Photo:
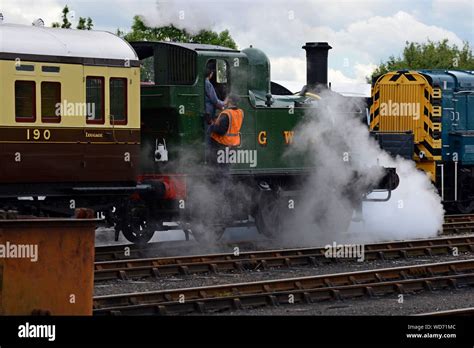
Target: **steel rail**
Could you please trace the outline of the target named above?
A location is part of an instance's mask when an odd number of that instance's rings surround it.
[[[181,314],[193,312],[204,312],[249,308],[259,306],[278,305],[294,303],[310,303],[338,299],[379,296],[389,294],[417,293],[423,291],[470,286],[474,286],[474,259],[461,261],[425,264],[354,272],[272,280],[253,282],[146,292],[101,296],[94,297],[93,308],[95,315],[120,315]]]
[[[474,315],[474,307],[470,307],[468,308],[464,308],[448,310],[431,312],[425,313],[417,314],[414,316],[462,316],[467,315],[471,316]]]
[[[96,261],[110,261],[128,259],[146,258],[153,254],[162,251],[169,253],[175,250],[182,253],[187,251],[191,252],[197,248],[203,249],[207,247],[193,240],[186,241],[182,240],[180,241],[152,242],[141,246],[132,244],[123,244],[117,245],[99,246],[95,248],[95,255]],[[227,248],[230,250],[237,246],[242,249],[270,248],[272,241],[236,241],[238,242],[217,243],[215,246],[216,249]]]
[[[139,246],[132,244],[127,244],[104,246],[100,246],[95,248],[96,261],[107,261],[127,259],[147,258],[152,254],[164,250],[169,252],[175,249],[181,252],[188,250],[192,252],[193,248],[203,245],[191,240],[189,241],[179,241],[159,242],[149,243],[145,245]],[[453,234],[474,232],[474,215],[447,215],[445,218],[446,222],[443,225],[443,229],[442,234],[447,235]],[[240,241],[238,242],[232,242],[217,244],[216,247],[233,249],[236,246],[249,249],[266,248],[271,247],[272,241]]]
[[[474,232],[474,221],[451,221],[453,222],[445,223],[443,225],[443,229],[442,234],[447,235],[453,234],[468,233]]]
[[[474,221],[474,214],[453,214],[451,215],[445,215],[444,217],[444,221],[445,223],[458,222],[467,222]]]
[[[203,273],[212,273],[250,270],[283,267],[315,266],[319,264],[342,259],[326,257],[327,248],[323,247],[304,248],[243,252],[238,254],[227,253],[174,257],[134,259],[115,261],[96,262],[94,266],[96,282],[107,280],[122,279],[133,279],[149,277],[157,277]],[[474,237],[454,237],[420,240],[390,242],[364,245],[364,260],[393,259],[423,256],[432,256],[466,252],[474,252]],[[354,254],[351,260],[355,260],[358,256]]]

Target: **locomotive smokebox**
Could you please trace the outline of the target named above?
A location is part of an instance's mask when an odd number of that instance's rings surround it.
[[[307,89],[316,89],[327,88],[328,84],[328,50],[333,48],[326,42],[309,42],[301,48],[306,49],[307,71]]]

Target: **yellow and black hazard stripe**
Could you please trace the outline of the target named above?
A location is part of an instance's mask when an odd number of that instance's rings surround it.
[[[439,106],[433,107],[433,100],[435,100],[433,87],[428,82],[424,86],[424,100],[422,104],[423,106],[423,129],[428,136],[419,144],[415,145],[415,153],[419,160],[423,160],[440,161],[442,153],[441,150],[442,146],[441,139],[441,107]],[[419,158],[420,151],[424,151],[426,158]],[[416,73],[419,77],[424,78],[422,74]]]
[[[377,82],[373,87],[372,94],[372,103],[370,107],[370,113],[371,117],[370,128],[373,131],[377,131],[379,130],[379,126],[380,118],[379,120],[380,110],[380,86]]]
[[[441,136],[441,89],[431,85],[428,79],[419,72],[415,71],[393,71],[380,76],[373,85],[372,92],[372,104],[370,109],[371,117],[370,129],[373,131],[379,131],[404,132],[409,131],[413,132],[415,140],[415,147],[413,158],[417,163],[417,166],[429,173],[434,181],[436,177],[436,162],[441,160],[442,141]],[[382,104],[390,102],[399,103],[411,103],[415,102],[420,108],[420,118],[417,120],[405,121],[390,115],[388,119],[384,119],[385,115],[381,115],[381,110]]]
[[[398,81],[400,78],[400,77],[404,76],[408,81],[414,81],[418,80],[412,75],[412,72],[404,71],[398,71],[396,72],[390,76],[389,81],[394,82]]]

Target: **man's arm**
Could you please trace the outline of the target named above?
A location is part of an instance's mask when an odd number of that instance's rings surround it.
[[[224,107],[224,102],[218,99],[217,95],[213,86],[211,82],[207,79],[206,78],[205,89],[206,93],[208,97],[212,104],[221,109]]]
[[[229,118],[227,114],[225,113],[221,113],[221,114],[218,118],[218,122],[215,123],[210,126],[210,131],[219,135],[223,135],[227,133],[229,126]]]

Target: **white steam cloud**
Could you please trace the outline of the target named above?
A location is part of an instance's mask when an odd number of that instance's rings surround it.
[[[196,34],[201,30],[214,28],[217,24],[214,18],[220,18],[214,16],[218,14],[218,3],[210,3],[215,5],[215,9],[203,6],[203,3],[176,0],[174,1],[156,1],[156,11],[151,11],[147,13],[143,13],[142,17],[147,25],[154,27],[168,26],[172,25],[179,29],[183,29],[192,34]],[[211,4],[204,4],[208,6]]]
[[[367,243],[380,241],[423,238],[435,236],[442,227],[444,211],[439,197],[426,174],[417,170],[413,162],[401,158],[393,159],[379,147],[375,140],[370,136],[362,115],[347,112],[354,106],[353,102],[330,91],[320,93],[322,98],[315,107],[308,110],[305,121],[301,123],[295,133],[295,143],[287,153],[287,157],[305,155],[316,168],[306,183],[304,193],[290,218],[285,222],[288,232],[282,236],[286,243],[311,244],[319,244],[347,242]],[[380,166],[395,167],[400,178],[400,184],[388,202],[363,202],[363,222],[353,222],[348,229],[350,220],[358,203],[358,199],[368,192],[370,185],[378,182],[384,174]],[[371,193],[368,198],[381,198],[387,194]],[[364,110],[361,104],[358,109]]]
[[[364,207],[364,213],[365,225],[352,226],[353,233],[360,235],[361,241],[392,240],[412,239],[434,237],[442,229],[444,210],[441,203],[441,199],[428,177],[425,173],[416,169],[414,162],[398,158],[397,160],[391,159],[388,165],[396,167],[400,180],[400,186],[393,192],[390,202],[380,203],[365,202]]]

